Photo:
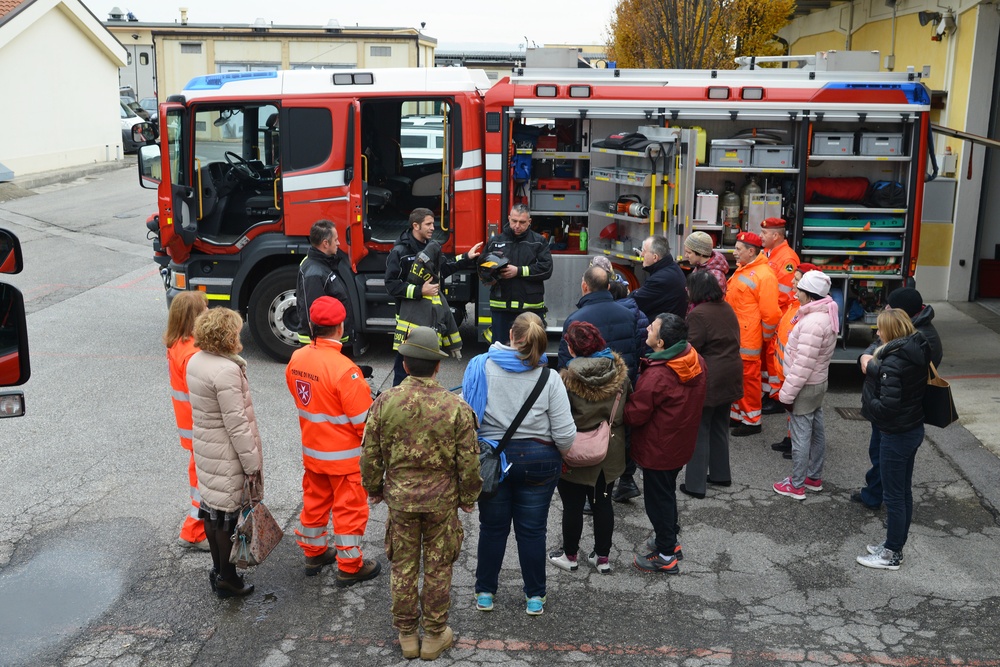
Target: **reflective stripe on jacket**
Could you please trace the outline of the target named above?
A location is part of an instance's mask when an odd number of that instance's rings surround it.
[[[778,306],[778,284],[773,272],[767,264],[767,259],[765,253],[760,253],[752,262],[744,266],[738,266],[729,281],[725,300],[733,309],[739,321],[741,333],[740,348],[741,358],[752,359],[760,357],[764,341],[772,338],[781,317],[781,312]]]
[[[200,350],[195,346],[193,338],[180,338],[171,347],[167,348],[167,354],[172,401],[176,423],[181,445],[185,449],[191,451],[193,447],[192,442],[192,413],[186,376],[187,366],[190,358]]]
[[[328,475],[343,475],[358,471],[362,437],[369,407],[372,403],[370,389],[359,368],[341,353],[341,343],[330,339],[320,338],[294,352],[286,370],[286,382],[298,410],[302,439],[304,464],[307,470]]]
[[[784,239],[780,244],[768,252],[768,264],[773,271],[778,282],[779,295],[778,304],[782,312],[786,311],[792,302],[797,302],[792,286],[794,273],[800,261],[798,256]]]
[[[789,304],[789,308],[783,313],[777,329],[775,340],[775,356],[777,360],[778,378],[777,384],[780,386],[783,382],[786,374],[785,367],[785,354],[788,342],[788,338],[793,326],[792,320],[798,312],[800,304],[797,299]]]

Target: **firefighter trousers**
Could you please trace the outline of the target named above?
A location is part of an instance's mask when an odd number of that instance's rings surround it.
[[[731,418],[739,421],[744,424],[753,426],[761,424],[762,395],[761,360],[758,356],[751,359],[743,357],[743,397],[733,404],[731,408]]]
[[[188,467],[190,506],[179,534],[181,540],[191,543],[197,543],[207,539],[203,520],[197,518],[201,500],[198,490],[198,484],[195,461],[193,455],[193,451],[189,451],[189,463]]]
[[[332,514],[333,539],[339,569],[347,573],[357,572],[362,566],[361,541],[365,531],[369,514],[367,494],[362,485],[360,471],[344,475],[329,475],[305,470],[303,478],[303,508],[300,515],[300,525],[295,531],[297,544],[301,547],[306,557],[320,556],[328,547],[328,527]]]
[[[451,590],[453,565],[461,550],[464,533],[456,508],[437,512],[402,512],[390,508],[386,526],[385,547],[386,554],[391,563],[391,609],[394,627],[406,634],[416,632],[419,622],[426,634],[443,632],[447,625]],[[423,560],[423,589],[417,592]]]

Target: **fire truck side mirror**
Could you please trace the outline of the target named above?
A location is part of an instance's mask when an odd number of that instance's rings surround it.
[[[146,144],[155,142],[158,137],[158,130],[154,124],[146,122],[142,123],[138,123],[132,127],[133,141],[139,144]]]
[[[144,145],[139,147],[137,157],[140,186],[146,189],[156,189],[161,181],[162,177],[160,147],[154,143],[150,145]]]
[[[25,383],[30,377],[27,330],[23,294],[13,286],[0,281],[0,386],[16,386]],[[8,231],[0,229],[0,272],[13,274],[21,272],[23,264],[20,245],[16,236]],[[24,400],[23,393],[19,391],[2,391],[0,395],[0,418],[20,416],[24,414]]]

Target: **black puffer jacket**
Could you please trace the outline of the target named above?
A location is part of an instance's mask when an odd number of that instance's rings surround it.
[[[922,333],[916,332],[912,335],[891,341],[883,347],[878,357],[871,360],[867,367],[862,397],[862,414],[880,430],[887,433],[902,433],[918,427],[923,423],[924,414],[922,403],[928,376],[928,367],[931,354],[930,346]]]
[[[911,319],[916,330],[923,334],[929,345],[931,350],[929,359],[935,364],[935,367],[940,367],[943,356],[943,348],[940,337],[932,322],[935,313],[933,307],[929,305],[925,305],[919,313]],[[876,335],[873,341],[863,353],[859,357],[859,363],[861,356],[872,354],[877,347],[881,346],[881,341]]]

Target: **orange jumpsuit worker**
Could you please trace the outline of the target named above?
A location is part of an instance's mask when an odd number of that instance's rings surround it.
[[[308,313],[313,325],[311,343],[295,351],[286,369],[286,382],[298,409],[303,447],[303,507],[295,534],[305,556],[305,575],[314,577],[326,564],[338,563],[337,585],[343,587],[373,578],[379,574],[382,565],[377,561],[364,561],[361,546],[369,515],[367,495],[361,483],[360,465],[361,443],[368,411],[372,403],[370,389],[359,368],[343,354],[341,340],[347,311],[337,298],[322,296],[314,300]],[[332,512],[333,548],[328,547],[328,526]]]
[[[778,383],[783,383],[785,377],[784,364],[785,351],[790,333],[794,325],[793,319],[797,315],[800,304],[796,298],[789,305],[782,315],[778,325],[775,337],[775,352]],[[805,272],[812,270],[820,270],[815,264],[801,262],[793,273],[792,287],[794,292],[797,286],[798,281]],[[784,453],[786,458],[791,458],[791,440],[789,432],[780,442],[771,445],[772,449]]]
[[[188,470],[190,506],[180,531],[178,542],[180,546],[207,551],[209,549],[203,522],[198,516],[201,500],[193,454],[192,435],[192,411],[189,399],[186,372],[188,361],[199,350],[194,343],[193,332],[195,319],[209,307],[204,292],[188,291],[178,295],[172,300],[169,312],[167,329],[162,340],[166,346],[173,408],[181,446],[189,452]]]
[[[778,281],[779,296],[778,305],[784,314],[792,304],[798,305],[792,285],[793,274],[800,261],[798,256],[786,241],[786,221],[780,218],[766,218],[762,223],[761,240],[768,259],[768,264],[775,274]],[[765,345],[764,356],[764,391],[768,396],[763,400],[762,410],[764,414],[784,413],[784,409],[776,399],[782,382],[778,377],[779,373],[775,360],[774,338],[771,343]]]
[[[778,305],[778,285],[776,277],[768,265],[766,255],[760,251],[762,242],[759,236],[751,232],[741,232],[737,237],[735,253],[737,267],[728,282],[725,299],[735,311],[741,330],[740,351],[743,362],[744,396],[731,407],[731,423],[738,422],[731,434],[736,437],[746,436],[761,432],[761,357],[763,345],[773,337],[781,315]]]

